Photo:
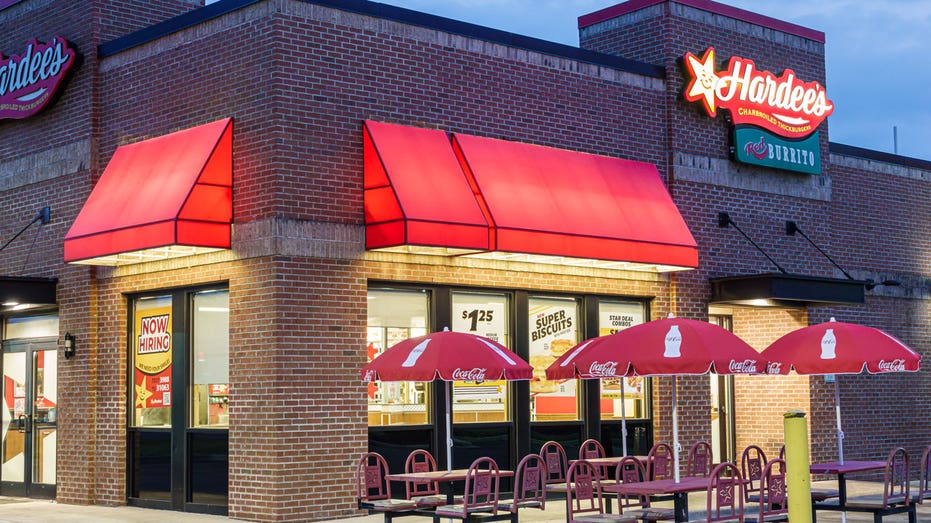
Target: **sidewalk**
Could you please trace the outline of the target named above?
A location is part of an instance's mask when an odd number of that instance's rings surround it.
[[[6,497],[0,497],[0,523],[217,523],[243,521],[226,517],[130,507],[83,506],[59,504],[53,501]],[[565,523],[565,501],[549,502],[546,511],[528,509],[521,512],[520,518],[521,522],[546,523]],[[705,506],[705,493],[694,493],[689,497],[690,519],[699,518]],[[881,489],[881,485],[867,482],[848,481],[848,490],[853,494]],[[384,521],[380,514],[333,520],[332,523],[380,523]],[[836,523],[841,521],[840,513],[830,512],[818,512],[818,523]],[[847,518],[848,523],[872,523],[871,514],[850,513]],[[931,505],[918,505],[918,522],[931,522]],[[885,517],[884,523],[896,523],[909,521],[906,514]],[[755,506],[748,506],[748,514],[755,513]]]

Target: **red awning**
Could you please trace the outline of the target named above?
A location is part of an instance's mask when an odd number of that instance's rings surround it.
[[[527,144],[459,134],[452,139],[443,131],[366,121],[364,134],[366,239],[367,249],[405,250],[438,254],[469,254],[496,257],[500,253],[535,255],[544,263],[580,264],[579,260],[616,262],[618,268],[627,268],[624,264],[650,265],[659,271],[698,267],[698,248],[654,165],[644,163]]]
[[[697,245],[654,165],[645,163],[540,146],[460,134],[454,134],[454,146],[460,151],[465,171],[474,181],[491,217],[495,251],[655,264],[682,267],[698,267]]]
[[[367,121],[364,127],[364,194],[366,226],[366,245],[368,249],[414,246],[447,249],[457,253],[489,250],[489,225],[461,169],[445,132],[377,122]]]
[[[69,262],[112,265],[125,261],[144,261],[172,256],[178,253],[194,254],[201,248],[213,249],[230,248],[232,209],[232,118],[222,120],[128,145],[118,147],[64,240],[64,261]]]

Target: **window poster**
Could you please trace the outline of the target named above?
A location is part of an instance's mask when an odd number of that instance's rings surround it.
[[[494,296],[475,294],[457,294],[453,296],[452,326],[451,330],[458,332],[466,332],[485,337],[509,347],[506,329],[507,322],[506,311],[507,298],[503,296]]]
[[[171,365],[172,361],[171,316],[171,306],[137,310],[135,314],[134,367],[135,382],[134,393],[134,406],[138,417],[142,416],[138,409],[163,409],[171,406]],[[139,424],[148,424],[137,418]]]
[[[533,403],[532,410],[536,420],[562,420],[578,418],[577,391],[577,380],[550,381],[546,379],[545,372],[546,368],[578,342],[578,310],[577,301],[570,299],[550,299],[536,298],[529,301],[529,347],[530,363],[533,368],[533,378],[529,385]]]
[[[643,376],[632,376],[624,378],[601,379],[601,418],[606,419],[620,419],[622,411],[627,418],[639,418],[645,416],[643,386],[644,388]],[[629,327],[643,323],[645,318],[644,306],[640,303],[628,302],[601,302],[599,306],[599,335],[606,335],[614,334]],[[621,379],[625,379],[623,397],[621,393]]]
[[[507,312],[508,299],[506,295],[471,293],[454,293],[452,300],[452,330],[456,332],[466,332],[488,338],[510,348]],[[471,382],[458,381],[453,384],[454,421],[459,422],[495,422],[506,421],[507,383],[502,380],[480,382]]]

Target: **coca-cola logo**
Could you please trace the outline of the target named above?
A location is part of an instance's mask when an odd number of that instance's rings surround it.
[[[601,363],[595,361],[590,365],[589,374],[590,376],[605,377],[612,377],[617,375],[618,362],[613,361],[609,361]]]
[[[732,373],[740,373],[753,374],[757,373],[757,360],[747,359],[742,361],[731,360],[729,364],[729,371]]]
[[[766,368],[768,374],[780,374],[781,372],[782,362],[769,362]]]
[[[690,53],[685,54],[684,64],[691,78],[686,88],[685,99],[691,102],[701,102],[709,116],[715,117],[718,108],[729,110],[734,124],[752,124],[787,138],[803,138],[813,133],[821,122],[827,118],[834,110],[833,102],[827,98],[826,89],[817,82],[804,82],[798,79],[794,71],[787,69],[778,77],[771,72],[757,70],[753,61],[738,57],[731,57],[726,70],[716,71],[714,47],[709,47],[701,59]]]
[[[485,376],[486,368],[478,368],[466,369],[456,368],[452,373],[452,379],[459,381],[474,381],[478,382],[485,381]]]
[[[905,372],[905,359],[896,359],[890,361],[880,360],[878,364],[878,369],[883,372]]]
[[[76,54],[64,38],[57,36],[47,43],[40,43],[34,39],[29,42],[21,55],[12,55],[6,58],[0,53],[0,118],[20,119],[31,116],[39,112],[50,102],[59,86],[74,63]]]

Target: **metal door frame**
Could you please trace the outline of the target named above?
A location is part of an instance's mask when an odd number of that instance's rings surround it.
[[[56,484],[37,483],[32,476],[37,439],[35,430],[36,379],[37,368],[35,364],[37,352],[46,351],[53,357],[57,357],[57,337],[44,337],[10,340],[2,340],[2,354],[25,352],[26,376],[26,403],[27,409],[25,431],[29,436],[24,439],[24,481],[20,482],[7,481],[0,477],[0,495],[10,495],[50,499],[54,499],[56,495]],[[43,428],[54,427],[57,431],[57,419],[56,421],[44,423]],[[3,358],[0,358],[0,367],[2,367]],[[14,430],[12,421],[9,430]]]

